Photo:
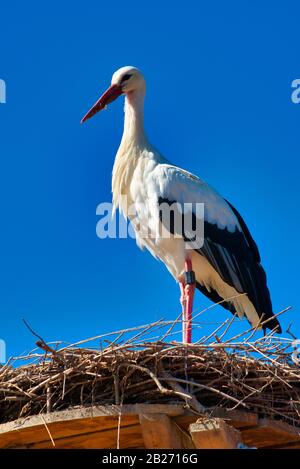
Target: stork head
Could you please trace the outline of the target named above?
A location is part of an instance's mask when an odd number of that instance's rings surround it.
[[[122,93],[128,93],[144,87],[145,85],[145,81],[143,76],[139,69],[135,67],[131,66],[126,66],[119,69],[113,74],[111,82],[112,87],[114,85],[118,86],[122,88]]]
[[[126,66],[119,69],[113,74],[111,82],[111,86],[104,92],[98,100],[86,114],[81,121],[83,123],[98,112],[107,107],[107,105],[116,99],[123,94],[129,94],[134,92],[138,90],[145,90],[145,82],[144,78],[142,74],[136,67],[130,66]]]

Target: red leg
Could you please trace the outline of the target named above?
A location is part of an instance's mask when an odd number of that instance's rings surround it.
[[[186,304],[185,287],[185,283],[184,281],[180,281],[179,283],[181,295],[180,297],[180,301],[182,308],[182,333],[183,343],[184,341],[185,336],[186,320]]]
[[[185,295],[186,303],[184,323],[185,327],[184,328],[184,335],[183,339],[184,343],[191,343],[192,339],[192,319],[193,303],[195,287],[195,275],[192,269],[192,262],[188,259],[185,263],[185,275],[186,279],[184,291]]]

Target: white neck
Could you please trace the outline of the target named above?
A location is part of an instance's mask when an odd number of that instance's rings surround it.
[[[146,137],[144,129],[144,108],[145,88],[140,88],[128,93],[125,98],[125,105],[124,109],[125,115],[123,137],[122,135],[121,147],[125,146],[140,145],[146,141]]]
[[[126,94],[125,101],[125,114],[124,129],[121,143],[116,156],[113,171],[112,185],[113,197],[113,202],[115,207],[121,205],[120,197],[126,195],[129,197],[129,189],[131,180],[137,163],[144,150],[149,146],[144,130],[144,108],[145,86]],[[130,204],[130,200],[126,201]]]

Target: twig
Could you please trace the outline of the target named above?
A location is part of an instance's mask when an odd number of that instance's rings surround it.
[[[40,414],[41,420],[42,420],[44,425],[45,425],[46,430],[50,438],[51,442],[54,448],[56,446],[53,438],[46,422],[42,414]]]
[[[193,395],[189,394],[187,395],[184,390],[180,385],[178,381],[179,380],[174,380],[174,378],[168,373],[164,371],[162,375],[164,379],[169,385],[177,395],[185,396],[183,395],[189,396],[190,404],[199,414],[206,414],[207,410],[206,407],[201,404]],[[183,381],[187,382],[186,380]]]
[[[122,364],[120,364],[119,367],[131,367],[139,370],[149,375],[153,380],[162,394],[165,394],[170,395],[175,394],[181,397],[188,398],[186,399],[191,399],[191,396],[188,394],[176,391],[173,391],[168,389],[163,386],[153,372],[147,368],[132,364],[126,363]]]
[[[291,322],[288,327],[286,331],[293,339],[297,340],[297,338],[291,331],[292,322]]]

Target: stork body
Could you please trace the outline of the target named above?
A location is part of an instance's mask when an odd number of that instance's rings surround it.
[[[135,231],[137,243],[141,248],[147,248],[151,254],[162,261],[180,285],[183,320],[183,342],[191,342],[191,325],[194,291],[195,287],[213,301],[218,302],[231,298],[229,301],[223,301],[222,306],[241,317],[245,316],[253,327],[259,326],[261,319],[268,320],[266,327],[280,331],[279,323],[273,315],[272,306],[265,273],[261,265],[259,253],[246,225],[236,209],[205,182],[196,176],[170,163],[149,143],[144,130],[144,111],[145,81],[140,71],[134,67],[123,67],[113,74],[111,87],[102,96],[82,120],[85,121],[121,94],[125,94],[125,116],[123,137],[115,159],[112,182],[113,202],[131,221]],[[174,225],[164,226],[160,208],[162,204],[171,205],[175,203],[180,205],[204,203],[204,243],[191,250],[185,231],[179,232]],[[167,232],[168,236],[161,236],[163,227]],[[197,218],[197,214],[192,213],[193,218]]]

